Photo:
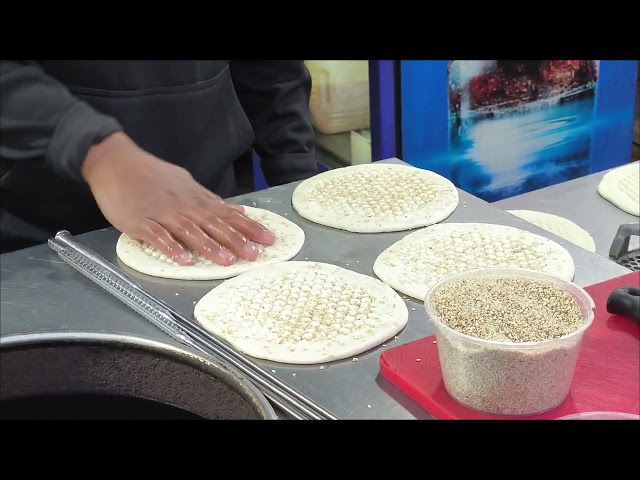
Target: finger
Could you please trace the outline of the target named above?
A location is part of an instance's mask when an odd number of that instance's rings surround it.
[[[224,217],[234,229],[245,235],[250,240],[260,244],[269,246],[274,245],[276,238],[275,234],[264,226],[241,213],[233,209],[228,209],[224,216]]]
[[[259,250],[256,245],[241,233],[233,228],[226,220],[215,213],[200,207],[196,207],[185,213],[189,217],[204,230],[204,232],[214,240],[240,258],[251,261],[256,260],[259,255]]]
[[[259,223],[254,221],[236,209],[216,195],[206,190],[207,194],[199,198],[198,205],[199,205],[218,217],[228,221],[234,229],[245,235],[247,239],[264,245],[273,245],[276,240],[276,236],[265,227]]]
[[[143,242],[147,243],[180,265],[186,266],[195,264],[195,259],[191,253],[166,230],[162,225],[151,219],[146,219],[138,229],[130,233],[124,232],[131,237]]]
[[[227,205],[231,207],[233,209],[241,213],[244,213],[245,211],[244,206],[227,202]]]
[[[162,225],[170,231],[172,235],[198,254],[217,264],[226,266],[234,264],[236,259],[234,255],[209,236],[190,218],[181,214],[179,214],[162,221]]]
[[[219,196],[202,186],[199,192],[208,201],[198,201],[199,205],[206,208],[207,207],[207,203],[212,202],[216,204],[220,204],[229,206],[234,209],[242,213],[245,211],[244,206],[228,202]],[[198,194],[197,197],[201,197]]]

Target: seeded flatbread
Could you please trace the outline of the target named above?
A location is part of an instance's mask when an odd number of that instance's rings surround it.
[[[596,252],[596,246],[594,241],[589,233],[570,220],[559,216],[543,212],[527,210],[508,210],[508,212],[530,223],[548,231],[582,248],[591,252]]]
[[[297,225],[283,217],[267,210],[245,206],[245,214],[271,230],[276,235],[276,243],[272,246],[265,246],[259,245],[260,253],[258,259],[252,262],[239,259],[233,265],[227,266],[218,265],[199,255],[196,265],[188,266],[181,266],[169,259],[154,248],[132,239],[123,233],[120,237],[116,246],[117,255],[122,262],[131,268],[147,275],[165,278],[185,280],[206,280],[227,279],[253,269],[289,260],[299,253],[305,241],[304,231]]]
[[[612,170],[604,175],[598,186],[598,193],[605,199],[625,212],[636,216],[640,216],[640,161],[636,161],[626,165]]]
[[[408,321],[407,307],[401,297],[388,286],[373,277],[360,274],[332,265],[314,262],[291,261],[248,272],[225,282],[213,289],[196,304],[194,314],[197,321],[210,332],[224,339],[242,352],[253,357],[289,364],[316,364],[347,358],[364,352],[382,343],[402,330]]]
[[[351,232],[366,233],[401,231],[426,226],[440,222],[452,214],[458,206],[459,200],[457,189],[449,180],[435,173],[410,166],[374,163],[352,166],[330,170],[302,182],[295,189],[292,196],[292,205],[299,215],[314,223]]]
[[[575,271],[575,265],[569,252],[557,243],[538,235],[512,227],[500,225],[477,223],[446,223],[432,226],[413,232],[394,244],[379,255],[374,264],[373,271],[381,280],[400,292],[422,301],[430,287],[445,277],[459,272],[486,267],[513,267],[530,269],[553,275],[569,281],[573,279]]]

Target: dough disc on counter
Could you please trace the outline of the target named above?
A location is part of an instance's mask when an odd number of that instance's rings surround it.
[[[557,243],[538,235],[509,226],[478,223],[447,223],[431,226],[411,233],[382,252],[375,261],[373,268],[375,274],[383,281],[399,292],[417,299],[423,301],[430,287],[447,276],[464,271],[488,267],[507,267],[524,268],[554,275],[568,281],[574,279],[575,265],[569,252]]]
[[[523,210],[508,210],[508,212],[530,223],[550,232],[591,252],[596,252],[596,246],[594,241],[589,233],[570,220],[559,216],[539,211]]]
[[[598,193],[605,199],[620,209],[632,215],[640,216],[640,161],[636,161],[626,165],[612,170],[604,175],[598,186]]]
[[[304,181],[295,188],[292,197],[292,204],[297,213],[308,220],[321,225],[358,233],[370,233],[402,231],[439,223],[451,215],[458,206],[459,200],[457,189],[449,180],[435,173],[410,166],[374,163],[339,168],[322,173]]]
[[[303,261],[292,261],[247,272],[215,287],[196,304],[194,314],[197,321],[208,331],[222,338],[247,355],[276,362],[295,364],[316,364],[347,358],[364,352],[384,342],[402,330],[408,321],[408,310],[400,296],[387,285],[377,279],[329,264]]]
[[[272,246],[265,246],[259,245],[260,253],[258,259],[252,262],[239,259],[233,265],[227,266],[218,265],[202,257],[198,257],[197,264],[189,266],[181,266],[161,254],[153,247],[146,245],[123,234],[119,237],[116,247],[117,256],[125,264],[131,268],[147,275],[163,278],[185,280],[216,280],[230,278],[250,270],[277,263],[287,261],[296,256],[300,252],[305,241],[304,231],[297,225],[283,217],[270,211],[253,207],[244,206],[245,214],[250,218],[259,222],[272,231],[276,237],[276,243]]]

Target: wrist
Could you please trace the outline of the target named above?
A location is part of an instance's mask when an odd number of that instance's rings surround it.
[[[81,168],[81,174],[84,180],[91,185],[92,179],[97,177],[105,164],[113,164],[130,152],[139,148],[124,132],[115,132],[100,142],[91,146],[86,156]]]

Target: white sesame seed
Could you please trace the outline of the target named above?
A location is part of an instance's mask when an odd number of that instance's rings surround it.
[[[470,348],[465,344],[452,341],[446,333],[438,337],[438,349],[447,366],[442,375],[447,378],[448,392],[460,402],[483,412],[507,415],[531,415],[553,408],[564,400],[568,387],[566,373],[572,369],[580,347],[579,341],[541,348],[519,349],[494,346],[481,349]],[[576,300],[572,295],[553,284],[525,278],[474,278],[448,283],[433,296],[436,313],[449,327],[473,337],[509,343],[513,345],[523,342],[536,342],[558,338],[573,332],[583,324],[583,318]]]
[[[370,410],[371,407],[372,406],[368,404],[367,406]]]
[[[379,297],[360,284],[350,283],[350,279],[331,275],[331,271],[306,264],[304,270],[278,273],[263,283],[249,282],[239,284],[226,295],[221,310],[208,314],[211,321],[224,321],[223,335],[232,338],[249,339],[253,336],[262,336],[269,345],[279,344],[280,348],[290,353],[304,352],[308,355],[317,355],[321,349],[336,344],[348,348],[349,342],[360,342],[376,332],[376,322],[386,323],[386,318],[380,318],[379,306],[385,307],[385,299]],[[360,361],[353,354],[360,352],[352,351],[352,362]],[[327,366],[317,365],[321,371]],[[278,346],[272,346],[271,354]]]
[[[392,170],[384,171],[383,176],[377,172],[362,172],[354,173],[343,178],[336,178],[321,181],[309,188],[308,195],[326,211],[341,216],[354,215],[367,215],[371,224],[376,223],[378,218],[401,219],[405,220],[410,213],[434,203],[443,202],[449,204],[453,202],[450,188],[442,189],[438,182],[432,182],[406,172]]]
[[[296,375],[296,373],[294,373],[291,375],[295,377]]]
[[[416,362],[420,362],[422,360],[420,358],[416,358]]]
[[[431,343],[436,344],[436,340],[435,340]]]
[[[178,296],[180,294],[176,292],[175,295]]]
[[[277,373],[275,372],[277,371],[272,369],[271,372],[273,373]]]
[[[477,278],[469,278],[446,284],[434,294],[434,306],[443,322],[452,328],[465,334],[490,340],[518,342],[541,341],[560,337],[577,330],[584,321],[578,305],[573,296],[549,283],[523,278],[501,278],[497,279]]]

